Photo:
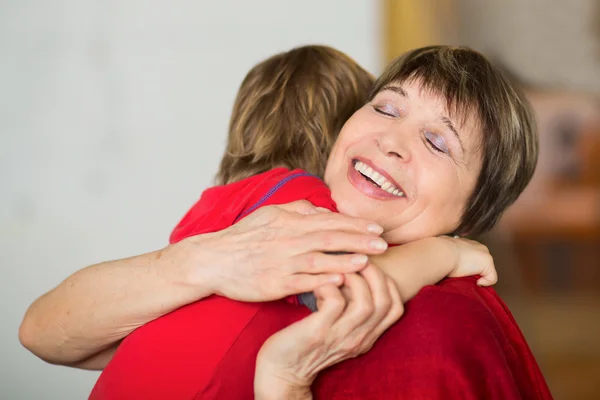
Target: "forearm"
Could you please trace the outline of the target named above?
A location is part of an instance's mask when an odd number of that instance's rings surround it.
[[[80,363],[113,346],[138,327],[179,307],[210,294],[196,288],[190,288],[179,282],[169,270],[171,266],[168,262],[161,260],[162,250],[126,259],[102,263],[85,268],[73,274],[54,289],[37,299],[29,308],[20,327],[19,336],[22,344],[39,357],[51,363],[76,366]]]
[[[85,359],[65,365],[66,366],[87,370],[103,370],[111,360],[116,352],[121,342],[122,341],[118,341],[107,348]]]
[[[415,296],[423,287],[434,284],[445,278],[455,265],[457,258],[456,248],[448,238],[434,237],[419,240],[402,245],[389,248],[384,254],[370,257],[370,261],[384,271],[397,285],[403,300],[407,301]]]

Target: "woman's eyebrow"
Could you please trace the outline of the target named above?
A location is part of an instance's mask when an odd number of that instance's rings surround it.
[[[382,88],[381,91],[391,91],[396,93],[404,97],[408,98],[408,94],[407,93],[401,86],[395,85],[387,85]]]
[[[449,130],[453,132],[460,144],[463,154],[465,150],[459,134],[457,130],[454,126],[452,122],[448,117],[442,116],[441,115],[441,119],[443,123],[447,126]]]

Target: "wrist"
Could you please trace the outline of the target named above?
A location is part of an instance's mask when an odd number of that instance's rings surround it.
[[[310,385],[300,385],[294,384],[284,379],[282,379],[274,375],[258,377],[257,374],[254,385],[255,400],[277,400],[281,399],[292,400],[312,400],[312,393],[310,389]]]
[[[312,399],[312,393],[310,388],[314,378],[301,379],[293,374],[287,373],[283,370],[280,365],[274,365],[266,360],[259,354],[257,361],[255,372],[254,389],[256,399],[268,400],[273,399],[306,400]]]
[[[431,238],[433,240],[437,243],[442,245],[445,256],[450,257],[458,263],[460,255],[459,239],[453,237],[451,236],[444,235]]]
[[[435,238],[438,242],[443,244],[443,247],[439,248],[441,252],[443,248],[444,259],[450,261],[451,268],[449,272],[445,274],[444,278],[450,276],[458,269],[461,262],[461,249],[459,243],[459,239],[455,238],[451,236],[440,236]]]
[[[216,293],[215,281],[210,274],[210,269],[211,262],[205,250],[206,246],[201,236],[188,238],[174,244],[169,245],[153,254],[154,260],[154,264],[159,274],[169,288],[187,304]]]
[[[291,400],[312,400],[312,394],[310,387],[282,386],[273,385],[271,381],[271,384],[258,387],[255,385],[254,395],[256,400],[278,400],[282,399]]]

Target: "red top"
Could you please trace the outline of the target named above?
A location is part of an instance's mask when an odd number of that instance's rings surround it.
[[[138,328],[125,339],[95,385],[90,398],[96,399],[190,399],[207,385],[216,368],[240,334],[265,303],[240,303],[219,296],[212,296],[188,305]],[[336,211],[330,192],[322,180],[301,170],[289,171],[283,167],[227,185],[214,187],[204,191],[199,201],[191,208],[171,234],[170,242],[174,243],[191,236],[225,229],[259,207],[276,204],[285,204],[296,200],[305,199],[317,206]],[[308,313],[304,306],[297,305],[296,296],[290,296],[287,300]]]
[[[358,358],[341,363],[323,372],[312,387],[316,399],[503,399],[550,399],[551,395],[535,361],[514,319],[493,289],[477,287],[475,278],[447,279],[438,285],[424,288],[406,307],[405,316],[381,337],[370,352]],[[141,327],[127,337],[101,375],[91,394],[90,399],[252,399],[256,354],[266,339],[274,333],[309,314],[309,310],[303,306],[284,301],[261,303],[243,303],[215,296],[181,308]],[[297,170],[278,169],[229,185],[208,189],[175,229],[171,237],[172,243],[195,234],[223,230],[257,207],[306,199],[318,206],[336,210],[327,188],[322,181]]]
[[[357,358],[340,363],[321,373],[312,388],[315,399],[340,400],[363,399],[391,400],[395,399],[418,400],[531,400],[552,399],[549,389],[523,336],[509,311],[493,289],[478,287],[475,277],[446,279],[437,285],[425,287],[406,307],[404,316],[380,338],[369,352]],[[282,302],[271,302],[263,305],[252,321],[244,330],[219,366],[207,388],[196,395],[195,399],[253,399],[254,360],[263,342],[271,335],[289,324],[289,320],[299,320],[309,313],[300,307]]]

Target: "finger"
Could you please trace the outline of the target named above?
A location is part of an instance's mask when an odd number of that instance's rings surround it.
[[[383,253],[388,247],[387,243],[382,238],[358,233],[352,233],[340,231],[333,231],[332,230],[315,232],[309,235],[303,235],[295,239],[295,243],[291,244],[302,253],[315,252],[343,252],[372,255]]]
[[[319,212],[313,204],[306,200],[300,200],[289,203],[276,206],[286,211],[300,214],[305,215],[311,215],[316,214]]]
[[[392,302],[390,295],[390,291],[387,283],[388,277],[382,270],[373,265],[369,265],[360,272],[360,273],[365,279],[372,295],[374,309],[372,314],[370,323],[365,327],[368,329],[378,324],[387,314],[391,306]]]
[[[362,254],[354,254],[332,255],[319,252],[303,253],[295,257],[292,263],[289,264],[292,273],[307,273],[311,274],[330,273],[349,273],[358,271],[362,269],[367,265],[368,257]]]
[[[496,269],[492,266],[488,271],[484,270],[481,275],[483,275],[478,279],[477,283],[478,285],[486,287],[487,286],[491,286],[497,283],[498,279],[498,277]]]
[[[303,219],[306,223],[306,232],[317,232],[327,230],[341,231],[362,233],[366,233],[375,235],[379,235],[383,232],[383,228],[378,224],[372,221],[360,218],[351,217],[336,213],[316,212]]]
[[[344,287],[343,291],[347,300],[346,308],[343,314],[337,322],[337,329],[342,332],[351,332],[364,323],[370,318],[373,311],[373,301],[369,286],[364,278],[356,273],[344,275]]]
[[[285,295],[290,295],[311,292],[322,285],[331,284],[335,286],[339,286],[343,284],[345,280],[344,276],[341,274],[334,274],[330,273],[328,274],[318,274],[314,275],[310,274],[296,274],[283,278],[282,287]]]
[[[327,213],[333,212],[332,211],[326,208],[320,207],[316,207],[316,210],[320,212]]]
[[[373,265],[368,265],[360,274],[365,280],[369,286],[373,303],[373,311],[369,319],[357,328],[354,333],[355,337],[359,338],[360,344],[357,350],[358,354],[362,354],[370,349],[376,339],[379,335],[373,337],[373,332],[388,315],[392,305],[392,299],[388,282],[390,280],[382,270]]]
[[[335,285],[327,284],[315,289],[314,293],[319,307],[317,311],[302,319],[286,327],[271,337],[267,342],[272,341],[277,337],[284,338],[283,346],[289,349],[297,350],[298,348],[310,351],[310,348],[315,346],[322,346],[324,340],[330,333],[331,328],[334,322],[342,315],[346,302],[339,289]],[[281,353],[277,355],[281,358]]]
[[[345,285],[341,285],[340,288],[342,294],[347,302],[349,302],[352,297],[352,295],[350,289]],[[346,276],[344,275],[345,276],[345,280],[346,280]]]
[[[489,286],[493,285],[498,282],[498,277],[493,258],[486,247],[482,246],[484,250],[480,259],[478,267],[482,269],[476,273],[481,276],[477,283],[481,286]],[[483,268],[480,266],[483,265]]]
[[[403,314],[404,310],[404,306],[396,284],[390,277],[386,277],[386,285],[391,302],[390,308],[385,316],[368,335],[368,339],[365,341],[372,345],[389,327],[399,320],[399,319]]]
[[[326,325],[331,326],[342,314],[346,305],[346,301],[339,288],[331,284],[326,284],[315,288],[314,293],[317,300],[317,304],[318,310],[315,314],[320,314],[319,319],[315,321],[315,324]]]

